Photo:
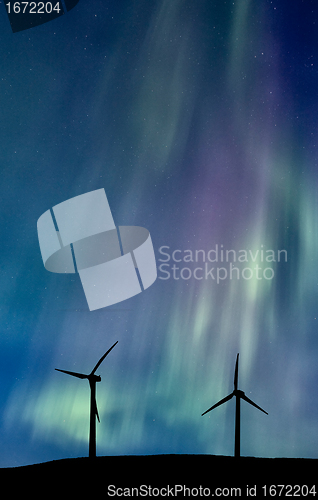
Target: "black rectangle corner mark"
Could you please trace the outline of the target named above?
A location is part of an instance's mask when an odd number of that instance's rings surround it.
[[[64,0],[65,6],[67,11],[69,11],[75,7],[79,2],[81,0]]]

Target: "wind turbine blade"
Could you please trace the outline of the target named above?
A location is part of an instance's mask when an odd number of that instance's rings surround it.
[[[84,379],[89,377],[87,375],[75,372],[58,369],[54,369],[57,371],[59,371],[73,376],[78,378],[83,379]]]
[[[97,407],[96,398],[94,402],[95,410],[95,414],[97,418],[99,423],[100,423],[100,420],[98,411]]]
[[[231,394],[221,400],[210,408],[204,412],[201,416],[205,415],[205,414],[219,406],[231,399],[233,397],[233,393],[231,393]]]
[[[234,389],[237,390],[238,382],[238,364],[239,358],[239,354],[238,352],[237,356],[235,368],[234,383]]]
[[[245,395],[245,394],[240,397],[243,399],[247,402],[263,412],[268,415],[268,413],[256,404],[251,400]]]
[[[91,375],[93,375],[102,362],[109,353],[115,346],[118,342],[117,340],[114,345],[102,356],[90,374]]]

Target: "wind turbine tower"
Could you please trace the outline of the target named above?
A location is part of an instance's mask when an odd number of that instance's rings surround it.
[[[100,382],[102,378],[98,375],[94,375],[97,369],[105,358],[118,342],[118,340],[100,359],[93,369],[91,373],[87,375],[75,372],[58,369],[54,369],[56,370],[78,378],[83,379],[88,379],[90,387],[91,394],[90,403],[90,416],[89,439],[89,458],[96,458],[96,416],[99,422],[100,422],[96,401],[96,382]]]
[[[219,406],[228,401],[234,396],[236,397],[235,423],[235,441],[234,454],[235,458],[240,458],[240,400],[242,399],[258,409],[268,415],[268,413],[256,404],[246,396],[244,392],[238,389],[238,372],[239,354],[237,354],[235,369],[234,378],[234,390],[232,393],[221,400],[203,413],[202,416]]]

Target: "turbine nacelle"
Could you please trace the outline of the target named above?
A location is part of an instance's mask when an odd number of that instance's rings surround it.
[[[235,396],[240,397],[241,397],[241,398],[245,396],[245,394],[242,390],[236,389],[235,389],[232,394]]]

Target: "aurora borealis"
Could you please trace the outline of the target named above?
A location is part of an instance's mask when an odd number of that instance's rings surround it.
[[[268,412],[268,416],[241,402],[241,455],[269,457],[318,458],[318,342],[317,332],[318,310],[318,195],[317,191],[318,133],[318,5],[315,1],[224,0],[139,0],[133,1],[81,0],[73,10],[52,22],[13,34],[4,7],[0,5],[1,73],[0,85],[1,249],[0,467],[13,466],[88,455],[89,386],[70,377],[61,379],[55,368],[88,373],[105,351],[118,340],[118,345],[97,371],[103,381],[96,386],[100,422],[97,426],[97,455],[184,453],[234,454],[234,404],[233,400],[202,417],[201,413],[233,390],[235,356],[240,353],[239,387],[254,401]],[[78,195],[104,187],[116,225],[136,225],[149,229],[157,258],[158,279],[148,290],[123,302],[90,313],[78,275],[48,273],[43,266],[37,237],[36,220],[49,208]],[[169,264],[170,278],[158,268]]]

